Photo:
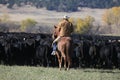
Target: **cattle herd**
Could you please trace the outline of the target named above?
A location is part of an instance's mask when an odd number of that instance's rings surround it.
[[[51,55],[52,49],[51,45],[53,40],[52,39],[51,34],[47,34],[39,33],[35,34],[31,33],[0,33],[0,64],[5,65],[20,65],[37,66],[52,67],[56,67],[58,66],[58,62],[56,56],[53,56]],[[114,36],[102,36],[88,35],[84,35],[74,34],[72,35],[73,41],[73,54],[71,55],[72,61],[72,66],[70,67],[77,68],[81,68],[79,67],[86,68],[84,67],[95,68],[119,68],[120,70],[120,37]]]

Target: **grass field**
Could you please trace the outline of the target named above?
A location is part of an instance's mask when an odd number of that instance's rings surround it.
[[[0,80],[120,80],[120,70],[116,69],[112,70],[94,69],[87,69],[89,68],[83,69],[71,69],[68,71],[63,70],[63,68],[60,72],[58,68],[50,68],[38,67],[22,66],[6,66],[0,65]]]

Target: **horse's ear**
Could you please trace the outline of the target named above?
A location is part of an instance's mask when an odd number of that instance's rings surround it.
[[[58,27],[54,25],[54,28],[56,28]]]

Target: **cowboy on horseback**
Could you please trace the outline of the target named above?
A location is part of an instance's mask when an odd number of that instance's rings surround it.
[[[51,55],[55,55],[57,47],[57,43],[61,38],[62,37],[70,37],[71,33],[74,31],[73,26],[73,25],[68,19],[70,18],[68,16],[64,16],[64,19],[63,17],[62,21],[59,22],[57,26],[53,26],[58,29],[59,33],[59,37],[58,35],[57,38],[53,41],[52,45],[53,49],[53,53],[52,51]]]

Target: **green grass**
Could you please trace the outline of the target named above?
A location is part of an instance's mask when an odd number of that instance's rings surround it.
[[[57,68],[50,68],[38,67],[22,66],[6,66],[0,65],[0,80],[120,80],[120,70],[116,69],[112,70],[94,69],[70,69],[69,71],[65,71],[63,68],[61,71]]]

